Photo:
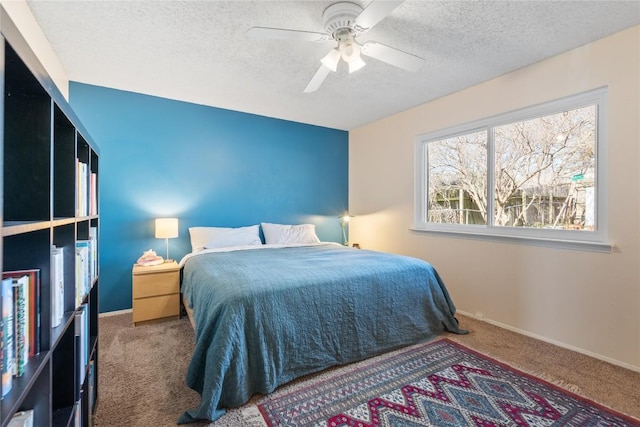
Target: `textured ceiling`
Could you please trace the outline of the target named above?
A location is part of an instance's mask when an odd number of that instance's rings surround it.
[[[333,41],[319,42],[287,41],[250,38],[244,33],[253,26],[272,27],[322,32],[322,12],[335,1],[27,1],[71,81],[91,84],[339,129],[349,130],[523,67],[630,27],[640,23],[640,1],[406,1],[368,32],[358,38],[359,43],[374,40],[427,59],[425,65],[414,74],[370,58],[364,58],[368,66],[349,75],[342,62],[336,73],[331,73],[317,92],[305,94],[303,90],[320,65],[319,61],[334,45]],[[352,1],[364,8],[370,1]]]

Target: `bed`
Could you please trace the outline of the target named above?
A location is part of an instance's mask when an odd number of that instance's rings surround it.
[[[351,248],[336,244],[313,243],[309,244],[276,245],[271,244],[208,249],[189,254],[181,262],[183,269],[182,289],[185,305],[192,313],[196,339],[195,349],[186,374],[186,384],[201,395],[201,405],[185,412],[177,422],[183,424],[202,419],[215,420],[224,414],[224,408],[241,406],[255,394],[269,394],[279,386],[292,380],[333,366],[353,362],[404,346],[428,340],[445,331],[464,333],[454,316],[455,308],[446,288],[435,269],[427,262],[409,257]]]

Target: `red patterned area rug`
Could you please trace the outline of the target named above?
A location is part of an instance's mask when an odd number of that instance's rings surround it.
[[[266,426],[306,427],[310,426],[355,427],[474,426],[478,427],[519,426],[583,426],[587,427],[622,426],[640,426],[640,422],[583,398],[446,339],[408,348],[391,356],[366,363],[356,370],[345,373],[336,373],[328,378],[272,399],[265,399],[257,405]]]

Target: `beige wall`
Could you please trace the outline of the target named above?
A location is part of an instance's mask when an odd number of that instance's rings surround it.
[[[481,313],[486,320],[640,371],[640,28],[636,27],[514,72],[365,126],[350,132],[350,210],[355,216],[350,227],[350,241],[359,243],[366,248],[410,255],[430,261],[443,277],[459,310],[472,314]],[[598,253],[448,237],[409,231],[413,218],[414,176],[414,146],[417,135],[593,89],[604,86],[609,87],[608,168],[608,220],[609,239],[615,246],[613,253]]]

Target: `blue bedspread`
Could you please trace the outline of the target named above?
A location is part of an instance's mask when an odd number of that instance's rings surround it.
[[[186,423],[199,419],[215,420],[225,413],[223,407],[234,407],[244,404],[256,393],[267,394],[288,381],[335,365],[348,363],[411,344],[431,339],[444,330],[462,333],[454,316],[455,308],[441,279],[430,264],[414,258],[343,247],[338,245],[271,248],[203,254],[191,257],[184,263],[182,290],[193,311],[196,325],[196,347],[186,375],[186,384],[201,395],[200,407],[184,412],[177,423]]]

